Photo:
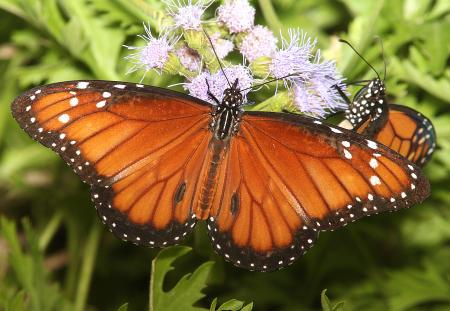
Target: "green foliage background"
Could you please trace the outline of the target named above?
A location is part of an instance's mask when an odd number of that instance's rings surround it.
[[[376,34],[383,39],[388,66],[387,87],[392,99],[421,111],[432,119],[437,131],[439,149],[425,171],[432,184],[432,195],[426,202],[409,210],[368,218],[334,232],[323,233],[313,249],[291,267],[272,273],[253,273],[235,268],[214,255],[202,225],[183,245],[162,251],[154,261],[158,251],[129,245],[116,239],[100,223],[89,199],[88,189],[56,155],[29,139],[12,119],[9,104],[21,92],[35,85],[71,79],[101,79],[139,81],[139,75],[124,76],[127,69],[122,44],[134,44],[145,20],[157,28],[162,6],[158,0],[0,0],[0,212],[3,216],[0,225],[0,310],[147,310],[150,306],[154,311],[187,310],[320,310],[450,310],[450,71],[449,66],[450,34],[450,2],[446,0],[407,0],[389,1],[353,0],[261,0],[253,2],[257,9],[257,21],[270,27],[277,33],[291,27],[301,27],[317,38],[327,57],[336,59],[341,70],[349,80],[373,77],[373,73],[346,47],[337,43],[337,36],[349,39],[380,72],[383,66],[379,45],[372,40]],[[166,86],[174,82],[172,77],[151,75],[146,83]]]

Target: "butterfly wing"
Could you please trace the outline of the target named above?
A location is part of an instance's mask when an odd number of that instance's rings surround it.
[[[224,165],[219,174],[224,181],[213,201],[211,215],[208,224],[208,230],[216,251],[235,264],[249,269],[267,271],[278,269],[289,264],[311,247],[319,231],[337,228],[364,216],[411,206],[427,197],[429,193],[429,183],[416,166],[386,147],[351,131],[324,124],[320,121],[301,116],[260,112],[249,112],[244,114],[238,135],[233,138],[227,158],[228,165]]]
[[[431,157],[436,145],[436,134],[433,125],[429,119],[417,111],[406,106],[390,104],[389,107],[389,116],[385,125],[374,135],[374,139],[394,150],[411,161],[420,165],[424,165]]]
[[[149,246],[157,246],[175,244],[192,229],[195,223],[195,216],[192,211],[192,203],[195,199],[197,183],[203,161],[208,152],[208,142],[211,135],[208,126],[211,106],[195,98],[163,89],[120,82],[96,81],[72,81],[47,85],[31,90],[18,97],[12,105],[13,116],[24,130],[33,138],[58,153],[84,181],[92,185],[92,197],[99,215],[108,228],[122,239]]]

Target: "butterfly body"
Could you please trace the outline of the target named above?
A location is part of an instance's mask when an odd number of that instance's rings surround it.
[[[173,91],[131,83],[106,81],[69,81],[35,88],[19,96],[12,104],[13,117],[31,137],[58,153],[83,181],[91,185],[92,199],[101,219],[115,235],[124,240],[149,247],[161,247],[179,243],[193,228],[198,220],[205,220],[214,250],[239,267],[261,271],[275,270],[291,264],[312,246],[320,231],[334,229],[365,216],[408,207],[426,198],[429,193],[429,183],[416,166],[389,149],[363,136],[309,117],[265,112],[243,112],[242,99],[235,82],[224,94],[224,99],[215,106],[193,97]]]
[[[358,91],[348,109],[346,110],[345,115],[346,119],[351,123],[353,128],[359,128],[369,118],[371,119],[371,123],[363,130],[365,135],[372,136],[382,128],[387,121],[388,115],[388,110],[385,92],[384,82],[377,78],[371,81],[367,86],[365,86]]]

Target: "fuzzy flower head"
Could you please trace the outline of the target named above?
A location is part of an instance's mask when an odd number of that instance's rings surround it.
[[[304,113],[318,117],[325,117],[330,112],[344,109],[346,105],[344,100],[337,90],[335,86],[339,87],[345,92],[346,89],[342,77],[337,70],[334,62],[330,61],[326,61],[320,62],[320,51],[318,51],[315,57],[314,63],[311,64],[309,80],[301,79],[293,82],[294,87],[293,88],[294,102],[299,109]]]
[[[146,41],[146,45],[142,47],[126,46],[129,50],[137,50],[125,58],[131,60],[134,65],[128,72],[133,72],[139,69],[145,70],[146,72],[153,69],[159,73],[167,61],[169,56],[169,52],[172,50],[178,39],[170,36],[168,33],[163,33],[157,38],[153,36],[149,27],[144,24],[145,34],[143,35],[139,35],[139,37]]]
[[[195,1],[195,3],[191,0],[168,0],[163,2],[166,4],[168,14],[173,18],[175,28],[181,27],[185,30],[201,30],[201,26],[202,22],[201,18],[205,11],[213,1],[201,0]]]
[[[194,50],[185,45],[176,50],[176,54],[179,59],[181,64],[187,69],[194,72],[198,72],[201,66],[201,59],[199,54]]]
[[[243,38],[242,42],[239,47],[239,49],[243,56],[247,58],[251,62],[259,57],[266,56],[272,56],[275,52],[277,48],[277,43],[278,39],[274,36],[273,32],[266,27],[265,26],[257,25]]]
[[[209,36],[219,59],[222,59],[226,57],[234,48],[233,42],[229,40],[220,38],[220,32],[216,32]]]
[[[233,84],[236,79],[238,79],[238,86],[240,90],[248,89],[242,92],[245,103],[246,96],[250,90],[249,88],[253,83],[253,78],[249,69],[242,65],[236,65],[224,69],[225,76],[221,70],[214,74],[212,74],[205,72],[196,77],[184,85],[185,89],[187,89],[190,95],[194,96],[211,103],[212,104],[217,104],[207,95],[208,88],[206,80],[207,80],[212,94],[220,101],[222,100],[225,89],[230,87],[227,81],[227,77],[230,84]]]
[[[255,9],[249,4],[248,0],[225,0],[225,3],[217,8],[217,17],[218,21],[226,25],[230,32],[231,33],[237,33],[247,31],[253,27],[254,23],[255,13]]]
[[[276,78],[283,79],[287,87],[287,82],[291,82],[300,76],[307,77],[310,70],[310,59],[312,54],[312,50],[315,46],[316,40],[312,41],[303,31],[290,29],[288,33],[289,35],[289,40],[282,38],[282,48],[274,53],[269,69],[270,74]],[[295,75],[290,77],[285,77],[289,75]]]

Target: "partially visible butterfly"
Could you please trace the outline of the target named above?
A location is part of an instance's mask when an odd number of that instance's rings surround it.
[[[436,147],[436,136],[434,128],[430,120],[419,112],[411,108],[405,106],[388,103],[384,81],[386,79],[381,79],[377,71],[345,40],[341,40],[349,45],[376,73],[377,77],[371,80],[357,92],[351,102],[344,93],[339,90],[347,101],[349,106],[345,113],[345,121],[340,124],[341,127],[352,129],[358,133],[366,135],[396,151],[413,162],[422,166],[430,159],[432,154]]]

